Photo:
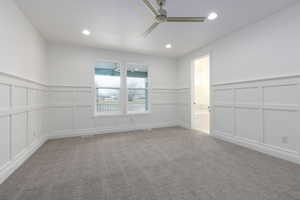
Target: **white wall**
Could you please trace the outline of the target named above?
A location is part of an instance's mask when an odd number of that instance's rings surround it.
[[[113,51],[52,43],[49,43],[47,51],[48,55],[49,83],[55,86],[50,88],[51,109],[49,110],[49,114],[53,131],[50,133],[50,137],[60,137],[87,134],[128,130],[170,126],[177,125],[176,108],[176,64],[175,60],[166,58],[141,55],[137,54]],[[94,96],[93,98],[94,76],[94,67],[97,61],[106,60],[118,61],[123,64],[128,63],[132,63],[145,64],[149,66],[151,89],[150,96],[151,110],[150,114],[122,116],[98,117],[94,117],[93,110]]]
[[[278,76],[300,75],[300,61],[299,57],[300,47],[300,42],[299,38],[300,32],[300,3],[275,14],[255,24],[249,26],[224,38],[214,42],[201,49],[195,51],[178,60],[178,67],[177,71],[178,83],[177,87],[182,89],[185,93],[186,104],[179,106],[179,116],[182,121],[182,126],[190,127],[190,97],[189,93],[190,83],[190,63],[194,59],[209,53],[211,57],[211,65],[213,117],[213,134],[225,136],[232,141],[249,145],[256,149],[271,152],[275,155],[283,157],[287,159],[300,161],[299,156],[300,137],[298,136],[299,130],[299,78],[290,77],[280,78]],[[269,77],[278,77],[271,80],[263,79]],[[249,82],[242,82],[246,80],[253,80]],[[288,155],[284,154],[288,151]]]
[[[45,52],[45,44],[43,39],[21,12],[13,0],[1,0],[0,3],[0,88],[0,177],[0,183],[8,176],[40,146],[45,141],[46,129],[44,116],[47,92],[45,86],[40,83],[45,83],[46,79]]]
[[[114,51],[92,48],[83,47],[68,45],[63,45],[56,43],[48,43],[48,58],[47,60],[49,72],[49,85],[93,86],[94,82],[94,67],[97,61],[108,60],[118,61],[123,63],[139,63],[148,65],[150,68],[151,76],[151,83],[153,88],[175,88],[176,70],[176,64],[175,60],[161,57],[148,56],[139,54]]]
[[[300,58],[299,60],[300,42],[299,38],[300,32],[300,2],[292,7],[286,9],[255,24],[249,26],[243,29],[213,43],[201,49],[195,51],[179,59],[179,74],[184,74],[179,76],[180,79],[178,83],[178,87],[188,86],[189,82],[188,78],[189,74],[188,71],[191,60],[210,52],[212,60],[212,83],[237,81],[242,80],[264,78],[264,77],[288,75],[293,74],[300,74]]]
[[[0,3],[0,49],[0,71],[4,72],[25,78],[36,81],[42,82],[44,83],[46,79],[45,52],[45,44],[43,39],[19,9],[16,4],[14,0],[1,0]]]

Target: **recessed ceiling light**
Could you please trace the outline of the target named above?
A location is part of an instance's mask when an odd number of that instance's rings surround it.
[[[83,36],[84,35],[89,36],[91,33],[89,30],[85,29],[82,31]]]
[[[165,48],[169,49],[173,47],[172,46],[171,44],[167,44],[166,43]]]
[[[214,12],[212,12],[208,15],[207,19],[210,20],[214,20],[218,18],[218,14]]]

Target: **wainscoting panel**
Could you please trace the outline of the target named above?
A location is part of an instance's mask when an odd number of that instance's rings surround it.
[[[0,149],[0,184],[12,173],[46,141],[47,137],[44,124],[45,122],[45,116],[44,114],[47,109],[47,87],[43,84],[0,72],[0,128],[1,132]]]
[[[96,129],[100,129],[102,128],[106,130],[110,129],[111,127],[115,127],[122,124],[127,123],[129,122],[129,118],[118,116],[106,116],[108,117],[102,116],[98,116],[100,117],[96,117],[92,120],[94,120],[94,126]]]
[[[214,98],[214,103],[217,105],[232,105],[234,100],[234,97],[233,90],[229,88],[230,89],[223,88],[225,89],[216,89],[214,95],[215,95]]]
[[[21,108],[27,106],[27,89],[26,87],[16,86],[14,87],[12,87],[12,106],[15,108]]]
[[[214,119],[214,129],[219,132],[224,133],[222,134],[234,135],[234,122],[233,117],[234,111],[232,107],[222,106],[216,106],[214,110],[215,114]]]
[[[299,106],[298,83],[294,83],[296,84],[281,85],[267,86],[263,87],[263,91],[264,97],[263,96],[264,104],[264,105],[269,106],[280,106],[297,107]]]
[[[247,108],[237,108],[235,112],[236,130],[236,136],[257,142],[261,141],[262,129],[262,125],[260,117],[261,117],[261,113],[259,109]]]
[[[172,105],[176,104],[176,91],[175,93],[174,89],[153,89],[151,93],[150,91],[150,96],[152,104],[156,104],[154,105],[161,104]]]
[[[299,144],[299,117],[298,112],[294,111],[274,110],[265,110],[264,113],[264,142],[269,145],[296,152],[297,150],[297,144]]]
[[[177,89],[157,88],[152,88],[150,94],[151,109],[150,113],[107,116],[108,115],[100,116],[94,116],[94,94],[91,87],[61,86],[53,86],[49,89],[49,93],[51,101],[49,111],[51,130],[49,134],[49,138],[56,138],[83,135],[114,132],[141,129],[147,129],[159,127],[175,126],[178,125],[176,106]]]
[[[94,99],[92,91],[89,89],[87,90],[80,90],[74,93],[74,102],[72,102],[76,105],[83,106],[91,106],[94,101]]]
[[[36,106],[45,105],[48,100],[48,95],[47,91],[39,89],[31,88],[29,88],[28,95],[28,105],[32,106]]]
[[[190,89],[188,88],[178,88],[176,91],[176,107],[178,123],[181,127],[188,128],[190,128]]]
[[[0,149],[0,174],[4,165],[8,163],[10,159],[10,136],[9,121],[9,117],[7,116],[3,117],[0,117],[0,128],[1,132]]]
[[[59,90],[52,90],[48,93],[50,93],[50,104],[53,105],[72,105],[72,104],[74,100],[74,93],[73,91],[65,90],[67,91]]]
[[[271,155],[295,162],[300,163],[300,76],[288,76],[286,77],[276,77],[264,79],[242,81],[229,83],[223,83],[213,84],[212,89],[212,106],[213,110],[212,115],[213,120],[212,135],[226,140],[252,148]]]
[[[238,105],[259,105],[261,101],[261,96],[260,91],[258,87],[251,87],[247,88],[240,88],[235,90],[235,103]]]
[[[10,105],[10,85],[6,84],[1,84],[0,82],[0,111],[3,110],[1,111],[9,109]]]
[[[27,145],[27,115],[25,111],[24,113],[20,113],[13,115],[12,114],[11,137],[11,145],[12,157],[15,157],[22,153],[25,149]]]
[[[78,106],[74,108],[74,129],[80,130],[89,129],[93,127],[94,127],[94,118],[93,116],[94,114],[92,106]]]
[[[57,106],[49,108],[49,113],[51,124],[50,122],[51,129],[53,132],[58,131],[69,131],[73,130],[73,107],[71,106]]]
[[[29,144],[31,144],[37,141],[42,139],[43,135],[45,135],[46,131],[44,123],[48,123],[47,122],[44,118],[45,114],[45,110],[43,109],[39,109],[35,110],[28,112],[28,140]]]

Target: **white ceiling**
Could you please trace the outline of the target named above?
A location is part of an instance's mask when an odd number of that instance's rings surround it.
[[[168,23],[162,24],[151,34],[146,38],[143,39],[139,37],[153,21],[152,16],[141,0],[16,0],[25,14],[39,30],[43,34],[46,39],[53,41],[66,42],[89,46],[104,48],[123,50],[142,53],[174,57],[183,55],[210,42],[222,36],[265,17],[295,2],[295,0],[167,0],[166,6],[169,16],[206,16],[209,12],[214,11],[219,14],[219,18],[215,21],[203,23]],[[86,28],[92,31],[91,37],[82,36],[81,31]],[[164,49],[166,43],[172,43],[173,49]],[[156,0],[150,0],[154,4]]]

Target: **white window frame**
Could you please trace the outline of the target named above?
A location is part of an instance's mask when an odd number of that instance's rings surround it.
[[[93,67],[93,71],[92,69],[93,75],[93,85],[94,83],[93,92],[93,97],[94,95],[93,101],[94,117],[109,116],[118,116],[131,115],[150,114],[151,112],[151,90],[152,92],[151,85],[151,74],[149,65],[145,64],[129,63],[122,62],[114,60],[99,60],[95,63],[102,62],[107,62],[118,63],[120,66],[120,111],[116,112],[106,112],[108,113],[102,112],[97,112],[97,107],[96,103],[97,99],[97,88],[95,82],[95,65]],[[147,104],[148,109],[147,111],[139,112],[128,112],[128,98],[127,77],[127,66],[129,65],[141,65],[146,67],[148,75],[147,79],[148,83],[148,89],[147,87],[148,93],[148,102],[147,100],[148,106]],[[105,88],[109,88],[107,87],[102,87]]]

